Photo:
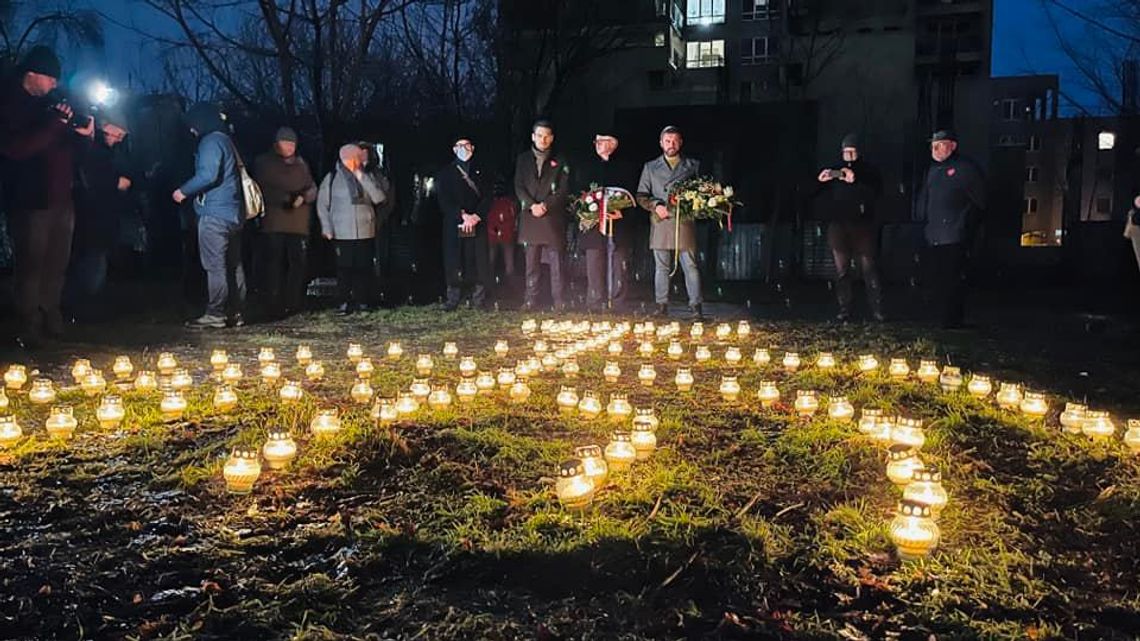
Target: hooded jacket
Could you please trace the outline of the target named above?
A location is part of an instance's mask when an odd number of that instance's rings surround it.
[[[226,124],[218,110],[207,104],[199,104],[191,108],[186,117],[187,124],[196,131],[199,139],[196,155],[195,174],[179,188],[186,197],[194,199],[194,208],[198,216],[212,217],[238,224],[243,221],[242,208],[242,191],[237,161],[237,150],[226,132]]]

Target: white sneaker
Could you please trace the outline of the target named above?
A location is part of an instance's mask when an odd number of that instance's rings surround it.
[[[200,317],[186,322],[184,326],[194,329],[224,329],[226,326],[226,320],[224,317],[205,314]]]

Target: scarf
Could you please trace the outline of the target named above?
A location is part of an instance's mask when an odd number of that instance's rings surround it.
[[[551,149],[544,151],[540,151],[532,146],[532,150],[534,154],[536,163],[536,170],[539,176],[541,175],[543,167],[549,159],[551,155]]]
[[[337,173],[341,175],[344,179],[350,196],[351,202],[353,205],[366,204],[366,199],[362,185],[353,174],[342,162],[338,161],[337,166]]]

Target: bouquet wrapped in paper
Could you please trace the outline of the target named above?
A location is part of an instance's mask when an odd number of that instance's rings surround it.
[[[726,225],[731,232],[731,220],[734,207],[742,206],[741,202],[734,200],[734,189],[730,186],[724,185],[708,177],[694,177],[676,182],[671,188],[669,195],[669,210],[679,222],[702,220],[715,220],[722,228]]]
[[[578,218],[580,231],[587,231],[599,225],[602,220],[602,214],[616,212],[635,206],[635,201],[630,191],[617,187],[603,187],[596,184],[591,184],[590,188],[578,196],[573,203],[573,209]],[[604,224],[600,231],[604,234],[609,232]],[[612,225],[612,219],[608,222]]]

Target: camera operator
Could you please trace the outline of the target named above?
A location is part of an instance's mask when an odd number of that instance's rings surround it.
[[[94,132],[94,121],[89,117],[79,124],[73,123],[73,108],[65,102],[54,102],[49,96],[57,86],[61,70],[60,61],[49,48],[38,46],[31,49],[22,60],[15,76],[0,96],[0,153],[3,157],[3,191],[13,249],[15,304],[22,324],[21,339],[26,347],[35,347],[45,332],[52,337],[62,336],[63,328],[60,301],[69,255],[74,222],[72,192],[75,151],[89,142]]]
[[[881,286],[875,260],[877,236],[875,218],[876,203],[883,191],[879,171],[860,155],[858,137],[854,134],[847,134],[841,144],[843,164],[836,168],[824,168],[818,176],[820,205],[826,212],[826,218],[829,222],[827,235],[836,268],[836,292],[839,309],[837,320],[842,323],[850,319],[853,296],[851,259],[858,260],[865,286],[872,318],[879,322],[884,321]]]

